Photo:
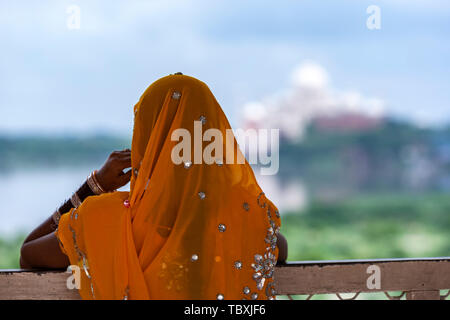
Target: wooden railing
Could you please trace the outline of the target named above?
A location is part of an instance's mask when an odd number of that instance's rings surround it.
[[[393,299],[405,298],[410,299],[445,299],[449,297],[448,289],[450,289],[450,257],[442,257],[438,258],[357,260],[292,262],[277,268],[275,275],[279,295],[306,295],[307,300],[318,294],[335,294],[338,299],[356,299],[360,293],[370,293],[379,292],[384,293],[386,298]],[[354,293],[349,297],[343,298],[342,293]],[[393,291],[401,291],[395,296],[391,295]]]
[[[392,299],[404,298],[409,299],[449,299],[450,279],[450,257],[441,257],[439,258],[399,259],[325,261],[313,261],[291,262],[276,267],[275,278],[277,292],[280,297],[287,296],[294,300],[298,295],[302,295],[308,299],[316,295],[325,294],[335,294],[337,298],[344,299],[343,294],[354,293],[345,299],[357,299],[360,293],[384,292],[387,298]],[[69,290],[66,285],[69,274],[61,271],[5,270],[0,270],[0,299],[80,299],[77,290]],[[402,293],[393,296],[392,291],[397,291]]]

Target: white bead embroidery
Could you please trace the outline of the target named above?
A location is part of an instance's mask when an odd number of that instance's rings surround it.
[[[192,166],[192,162],[190,161],[185,161],[184,164],[184,168],[188,169],[189,168]]]
[[[174,93],[173,91],[172,98],[176,100],[180,99],[181,95],[181,93],[176,91]]]

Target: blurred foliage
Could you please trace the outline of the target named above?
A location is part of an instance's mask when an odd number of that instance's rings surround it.
[[[386,120],[381,126],[364,131],[340,132],[319,131],[311,125],[302,141],[282,141],[280,145],[280,171],[278,177],[282,183],[297,180],[306,186],[309,204],[304,211],[284,214],[282,230],[289,242],[289,260],[357,259],[444,256],[450,255],[450,197],[443,192],[450,190],[450,128],[422,129],[409,124]],[[74,166],[103,162],[111,151],[130,147],[130,140],[105,136],[83,137],[4,137],[0,138],[0,173],[16,169],[63,166],[70,168]],[[0,238],[0,268],[17,268],[20,246],[24,236]],[[415,174],[425,168],[426,175],[419,176],[419,184],[413,183]]]
[[[281,232],[286,236],[289,246],[289,260],[324,260],[392,258],[450,256],[450,197],[445,194],[396,195],[392,194],[359,196],[333,203],[314,203],[303,212],[291,213],[282,217],[282,227]]]
[[[389,194],[360,196],[334,203],[314,203],[302,212],[293,212],[282,216],[282,227],[281,232],[287,237],[289,248],[288,260],[332,260],[419,257],[450,256],[450,198],[446,194],[437,194],[423,195],[395,195]],[[6,239],[0,239],[0,268],[18,268],[20,246],[24,238],[23,234]]]
[[[16,234],[18,235],[5,238],[0,238],[0,269],[12,269],[19,268],[19,264],[20,250],[22,244],[26,236],[23,234]]]
[[[411,124],[387,119],[378,127],[366,130],[352,131],[320,130],[311,125],[305,133],[304,138],[299,141],[282,141],[280,145],[280,168],[278,176],[282,179],[291,179],[295,177],[302,180],[312,195],[320,196],[324,189],[332,189],[347,193],[362,192],[375,192],[419,190],[441,190],[450,188],[450,128],[419,128]],[[419,179],[414,177],[423,172]]]

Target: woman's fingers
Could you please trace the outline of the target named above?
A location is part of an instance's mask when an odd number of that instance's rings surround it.
[[[126,157],[131,157],[131,152],[129,151],[126,151],[122,152],[118,152],[113,154],[114,156],[114,158],[118,159]]]
[[[116,151],[112,152],[110,156],[113,158],[120,158],[124,157],[131,156],[131,150],[127,149],[119,151]]]
[[[122,156],[124,157],[119,157],[115,159],[115,161],[120,162],[132,161],[131,160],[131,156]]]
[[[117,169],[123,170],[124,168],[131,167],[131,151],[128,149],[121,151],[114,151],[111,155],[111,161]]]
[[[123,169],[131,167],[131,157],[127,157],[125,158],[117,159],[115,162],[117,169],[123,170]]]
[[[122,174],[119,178],[121,185],[122,186],[126,184],[130,181],[131,177],[131,172],[133,171],[129,170],[128,171]]]

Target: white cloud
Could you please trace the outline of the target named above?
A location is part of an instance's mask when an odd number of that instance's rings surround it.
[[[384,14],[392,16],[389,32],[381,32],[370,38],[360,15],[365,18],[365,10],[358,11],[354,5],[332,1],[319,5],[312,1],[294,2],[287,0],[260,6],[256,0],[223,2],[200,0],[177,0],[93,1],[85,0],[39,1],[18,1],[0,1],[0,36],[4,48],[0,56],[0,131],[42,130],[59,131],[69,129],[76,131],[104,129],[130,133],[132,122],[132,107],[146,86],[159,77],[178,71],[198,77],[210,85],[233,125],[237,125],[237,117],[246,101],[255,101],[264,108],[252,106],[244,117],[272,123],[280,119],[267,119],[268,106],[293,103],[294,112],[280,115],[295,135],[308,117],[298,118],[296,100],[302,102],[302,109],[331,107],[339,100],[350,109],[363,105],[372,115],[382,112],[384,105],[381,100],[368,98],[359,92],[372,92],[389,100],[389,111],[403,118],[424,120],[423,115],[413,113],[427,106],[427,123],[449,121],[449,94],[445,87],[448,82],[448,61],[444,59],[449,47],[445,41],[448,11],[445,7],[439,9],[440,14],[423,10],[425,6],[436,6],[423,1],[411,8],[405,4],[405,11],[388,1],[382,4]],[[76,3],[81,9],[81,30],[68,30],[66,7]],[[311,61],[294,71],[291,79],[287,73],[295,62],[311,56],[334,65],[332,80],[326,69]],[[338,83],[350,83],[358,81],[357,90],[343,92],[334,90]],[[278,87],[287,91],[257,102],[263,95]],[[316,95],[313,99],[303,95]]]

